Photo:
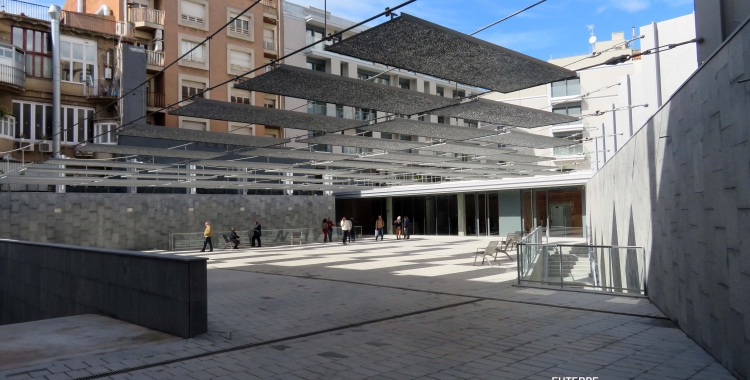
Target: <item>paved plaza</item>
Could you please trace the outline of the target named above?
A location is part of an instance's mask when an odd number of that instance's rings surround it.
[[[208,257],[209,332],[193,339],[182,339],[29,366],[0,372],[0,377],[11,379],[65,379],[88,378],[129,379],[415,379],[548,379],[567,376],[597,376],[602,379],[729,379],[733,377],[644,297],[564,291],[514,286],[517,270],[514,251],[511,259],[501,253],[493,265],[473,265],[475,250],[486,245],[490,238],[429,237],[415,236],[406,241],[365,239],[345,246],[340,243],[217,250],[213,252],[180,252],[176,254]]]

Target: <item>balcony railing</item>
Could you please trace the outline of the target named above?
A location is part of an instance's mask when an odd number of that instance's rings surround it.
[[[25,74],[24,69],[2,64],[0,64],[0,83],[9,84],[20,88],[25,89],[26,85],[26,78]]]
[[[92,82],[86,82],[84,88],[85,96],[89,98],[112,99],[116,98],[118,93],[119,85],[119,81],[103,80],[98,80],[98,86],[94,86]]]
[[[330,45],[334,44],[333,43],[332,41],[321,41],[321,42],[313,46],[312,48],[316,50],[324,50],[325,46]],[[321,38],[316,38],[313,36],[309,36],[309,34],[306,38],[306,45],[307,45],[311,44],[319,40]]]
[[[160,25],[164,25],[165,14],[164,11],[148,8],[129,8],[129,21],[135,23],[139,22],[143,22],[155,24]]]
[[[0,12],[4,12],[12,14],[21,15],[42,20],[51,21],[48,12],[50,7],[17,0],[0,0]]]
[[[275,44],[275,42],[273,41],[264,41],[264,49],[269,50],[276,51]]]
[[[327,115],[327,106],[323,105],[315,104],[308,104],[307,107],[308,112],[306,112],[310,114]]]
[[[272,14],[276,14],[277,7],[276,4],[275,0],[262,0],[261,3],[263,6],[263,11]]]
[[[117,22],[113,20],[107,19],[100,17],[83,13],[63,11],[63,17],[61,23],[64,25],[83,29],[108,34],[117,35]]]
[[[234,27],[236,26],[230,26],[229,28],[229,32],[231,33],[240,35],[244,36],[248,36],[250,35],[250,31],[249,29]]]
[[[147,64],[150,65],[158,66],[162,67],[165,65],[164,56],[164,52],[160,51],[154,51],[146,50],[147,58]]]
[[[148,94],[147,92],[147,106],[150,107],[165,107],[166,102],[165,101],[165,95],[166,94],[162,93],[149,92]]]

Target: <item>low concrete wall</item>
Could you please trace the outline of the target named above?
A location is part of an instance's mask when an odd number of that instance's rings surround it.
[[[100,314],[163,332],[186,338],[194,337],[207,331],[207,285],[206,258],[173,256],[40,243],[0,240],[0,325],[84,314]]]
[[[686,82],[673,96],[586,185],[587,211],[595,244],[643,246],[646,252],[648,294],[650,299],[685,332],[738,377],[750,378],[750,124],[750,82],[740,83],[750,77],[750,27],[746,22],[709,61]]]
[[[105,248],[134,250],[169,249],[169,233],[196,232],[203,231],[205,221],[211,221],[215,231],[226,231],[234,227],[240,230],[251,230],[254,221],[258,220],[265,229],[304,228],[317,228],[324,217],[336,219],[334,213],[334,198],[329,196],[236,195],[136,194],[110,194],[0,193],[0,238]]]

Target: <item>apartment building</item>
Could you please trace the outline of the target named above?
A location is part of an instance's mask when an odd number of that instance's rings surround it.
[[[216,84],[246,73],[278,57],[283,45],[278,32],[282,24],[280,4],[275,0],[264,0],[240,17],[210,41],[199,47],[162,74],[157,76],[155,74],[203,41],[207,37],[243,12],[252,2],[240,0],[95,0],[67,0],[64,9],[75,9],[81,6],[84,13],[94,13],[105,7],[116,20],[130,25],[129,36],[147,51],[147,69],[149,80],[147,91],[147,111],[152,114],[145,121],[150,124],[200,130],[281,137],[284,133],[280,128],[232,123],[222,121],[172,116],[162,108],[194,95]],[[277,108],[280,103],[278,97],[234,89],[231,83],[199,96],[210,99]]]
[[[575,116],[584,116],[580,121],[540,128],[531,132],[548,136],[583,141],[580,145],[543,150],[534,150],[536,154],[556,158],[546,164],[568,169],[576,168],[597,170],[623,146],[637,129],[661,106],[698,67],[696,44],[683,45],[655,54],[644,55],[617,65],[606,65],[588,68],[618,56],[635,54],[655,47],[684,42],[696,38],[694,14],[684,16],[640,27],[637,34],[626,37],[624,32],[612,33],[611,40],[599,41],[592,44],[590,53],[548,60],[550,63],[576,70],[580,77],[507,94],[493,93],[486,95],[490,99]]]
[[[356,59],[325,51],[325,46],[334,42],[321,42],[303,52],[285,59],[285,64],[348,77],[430,94],[448,97],[463,97],[483,91],[482,90],[429,76]],[[355,24],[355,22],[338,17],[329,12],[310,6],[303,6],[285,1],[283,9],[285,49],[287,53],[311,44],[330,34],[334,34]],[[375,119],[382,120],[387,114],[383,112],[291,98],[286,98],[284,109],[336,117],[364,120]],[[478,127],[480,123],[476,121],[427,115],[420,120],[455,125]],[[314,150],[338,153],[364,153],[368,149],[348,147],[333,147],[325,145],[315,145]],[[365,136],[390,139],[424,141],[423,137],[375,132],[368,132]],[[309,136],[311,132],[299,130],[286,130],[286,137]],[[368,26],[360,26],[343,34],[344,39],[368,29]],[[362,132],[355,130],[348,130],[344,134],[357,134]],[[291,142],[289,146],[303,146]],[[391,115],[399,118],[403,115]]]
[[[51,155],[52,149],[53,112],[52,99],[52,61],[49,7],[15,0],[6,0],[0,13],[0,150],[5,171],[15,162],[38,160]],[[72,146],[84,142],[111,143],[115,141],[115,131],[120,119],[119,104],[111,105],[120,91],[120,70],[117,57],[119,44],[133,44],[135,40],[122,35],[123,25],[110,15],[100,14],[86,14],[65,10],[62,15],[60,53],[61,73],[61,128],[64,132],[61,138],[61,153],[70,157],[84,158],[91,155],[74,151]]]

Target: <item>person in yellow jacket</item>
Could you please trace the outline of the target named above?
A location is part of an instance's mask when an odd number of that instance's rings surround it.
[[[206,228],[204,232],[204,239],[205,237],[203,249],[200,251],[204,253],[207,245],[210,247],[210,252],[214,251],[213,250],[212,243],[212,229],[210,224],[207,220],[205,223]]]
[[[378,236],[379,236],[382,242],[384,234],[384,228],[385,224],[382,218],[383,217],[379,215],[377,220],[376,221],[375,225],[376,229],[376,235],[375,239],[377,242]]]

